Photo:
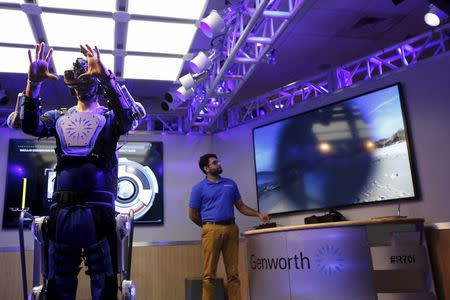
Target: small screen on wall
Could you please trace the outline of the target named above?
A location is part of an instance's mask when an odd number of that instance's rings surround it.
[[[350,205],[416,197],[412,167],[412,162],[399,86],[395,85],[310,111],[253,129],[253,137],[258,205],[259,210],[273,214],[300,211],[335,208]]]
[[[8,162],[4,204],[3,223],[4,228],[17,227],[19,214],[16,209],[21,206],[22,198],[23,178],[27,178],[27,187],[25,207],[27,207],[32,215],[39,216],[47,215],[50,207],[56,173],[54,169],[56,165],[56,157],[54,153],[55,143],[53,139],[44,140],[30,139],[10,139],[9,144]],[[135,222],[147,224],[163,224],[163,147],[162,142],[128,142],[119,148],[118,179],[118,190],[115,205],[116,211],[125,213],[132,209],[135,213]]]

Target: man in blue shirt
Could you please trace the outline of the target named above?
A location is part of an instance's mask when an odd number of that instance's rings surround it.
[[[268,215],[257,211],[245,205],[242,200],[236,183],[233,180],[219,176],[223,171],[219,160],[215,154],[206,154],[200,157],[199,166],[203,173],[206,174],[206,178],[195,185],[192,189],[189,205],[189,216],[192,221],[202,228],[202,247],[204,263],[202,300],[214,300],[214,283],[220,252],[222,252],[228,283],[228,300],[240,300],[240,282],[238,272],[239,230],[235,223],[234,212],[234,206],[244,215],[257,217],[264,222],[268,222],[270,219]]]

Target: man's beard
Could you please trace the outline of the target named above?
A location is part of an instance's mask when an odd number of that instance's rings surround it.
[[[223,171],[222,168],[218,168],[215,172],[211,173],[213,176],[217,176],[221,174],[222,174]]]

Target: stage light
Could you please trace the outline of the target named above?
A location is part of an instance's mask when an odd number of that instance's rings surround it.
[[[216,35],[223,32],[225,28],[225,22],[221,15],[216,10],[212,10],[209,15],[200,22],[200,28],[205,35],[210,38],[211,38]]]
[[[237,16],[239,10],[243,9],[242,3],[236,2],[237,3],[232,3],[227,7],[221,11],[211,10],[210,14],[199,22],[199,27],[201,30],[207,37],[212,38],[220,34],[225,32],[225,30]]]
[[[174,89],[170,91],[165,93],[164,98],[165,100],[161,102],[161,108],[165,111],[167,111],[175,108],[181,104],[182,102],[178,98]]]
[[[192,59],[189,63],[189,66],[192,72],[197,73],[198,73],[209,67],[210,63],[210,62],[204,52],[199,52],[197,56]]]
[[[175,91],[168,91],[170,92],[166,92],[164,96],[166,102],[167,101],[168,103],[172,103],[176,97]]]
[[[197,85],[207,77],[207,72],[203,72],[199,74],[193,74],[189,73],[179,78],[179,81],[183,87],[187,90],[193,88]]]
[[[182,86],[186,89],[187,89],[191,88],[195,86],[195,81],[193,76],[191,76],[193,75],[189,73],[179,78],[179,80]]]
[[[167,101],[162,101],[161,104],[161,108],[165,111],[167,111],[171,109],[171,107],[170,103],[166,102]]]
[[[184,88],[184,86],[180,86],[176,91],[177,98],[183,102],[185,102],[190,96],[194,94],[194,90],[193,88],[189,88],[189,89]]]
[[[430,8],[428,13],[425,14],[424,19],[426,24],[433,27],[440,25],[441,21],[445,20],[448,16],[446,13],[437,7],[431,4],[430,3]]]
[[[197,56],[192,59],[189,63],[189,67],[193,73],[200,73],[207,69],[211,65],[212,61],[218,57],[220,53],[218,50],[214,49],[214,50],[209,51],[208,56],[203,52],[199,52]]]

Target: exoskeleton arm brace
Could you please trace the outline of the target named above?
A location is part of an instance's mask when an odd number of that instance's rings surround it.
[[[20,95],[20,93],[17,98],[15,109],[8,117],[7,120],[7,125],[8,127],[13,129],[17,129],[21,128],[20,113],[22,106]]]
[[[8,120],[8,126],[12,128],[22,128],[23,132],[37,137],[46,137],[51,136],[51,131],[53,127],[54,120],[51,116],[51,111],[41,116],[41,98],[36,99],[34,98],[28,97],[23,93],[19,93],[17,99],[16,108],[14,112],[9,115]]]
[[[113,110],[120,127],[122,130],[122,134],[130,130],[134,130],[137,126],[139,121],[146,117],[146,112],[144,108],[141,103],[135,101],[125,86],[126,85],[121,85],[116,82],[113,74],[110,70],[109,76],[107,76],[106,80],[102,80],[102,84],[103,84],[105,88],[106,96]]]

